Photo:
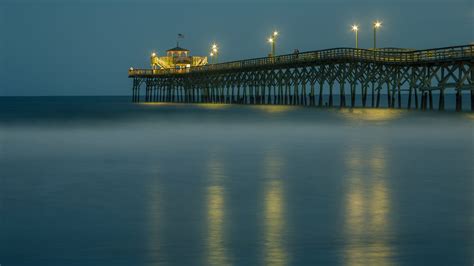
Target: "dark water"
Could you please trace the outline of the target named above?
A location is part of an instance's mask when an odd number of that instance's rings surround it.
[[[1,266],[18,265],[472,265],[474,261],[474,147],[473,138],[474,114],[362,109],[332,110],[275,106],[249,106],[148,104],[132,105],[127,98],[59,98],[1,98],[0,103],[0,260]]]

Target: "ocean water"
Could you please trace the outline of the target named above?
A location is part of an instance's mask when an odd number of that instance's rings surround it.
[[[215,104],[131,104],[129,97],[33,97],[33,98],[0,98],[0,262],[2,266],[21,265],[363,265],[473,265],[474,259],[474,113],[429,112],[381,109],[325,109],[283,106],[234,106]]]

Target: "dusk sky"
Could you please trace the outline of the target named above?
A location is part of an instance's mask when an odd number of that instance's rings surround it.
[[[275,28],[281,35],[277,45],[277,54],[291,53],[296,47],[301,51],[354,46],[354,35],[350,30],[350,24],[360,24],[360,48],[369,48],[372,44],[371,22],[378,19],[384,22],[378,34],[378,43],[380,47],[430,48],[468,44],[474,41],[474,5],[472,0],[429,0],[399,1],[395,0],[363,1],[292,1],[288,0],[272,1],[127,1],[35,0],[1,0],[0,5],[0,96],[55,95],[130,95],[131,81],[127,77],[127,69],[132,66],[136,68],[149,67],[149,54],[154,51],[163,56],[164,51],[175,46],[177,33],[185,34],[180,46],[190,49],[193,55],[208,55],[210,44],[214,41],[220,46],[221,52],[219,60],[226,61],[266,56],[271,49],[266,39]]]

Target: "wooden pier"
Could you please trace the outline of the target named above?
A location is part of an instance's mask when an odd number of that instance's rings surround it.
[[[446,100],[454,100],[457,112],[463,109],[462,103],[463,91],[469,91],[471,110],[474,111],[474,45],[466,45],[423,50],[387,49],[368,50],[364,49],[340,48],[252,59],[179,69],[130,69],[128,75],[133,79],[132,100],[137,103],[142,98],[147,102],[213,103],[298,105],[324,107],[334,107],[335,97],[339,97],[339,107],[372,107],[431,109],[445,110]],[[385,107],[381,103],[381,93],[387,98]],[[438,103],[433,102],[433,91],[437,95]],[[143,86],[145,91],[141,98],[140,90]],[[356,97],[362,99],[357,105]],[[324,99],[322,95],[328,95],[329,99]]]

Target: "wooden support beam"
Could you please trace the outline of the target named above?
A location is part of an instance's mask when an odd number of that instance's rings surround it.
[[[343,77],[342,81],[341,79],[339,83],[340,91],[340,107],[343,108],[346,106],[346,102],[345,99],[346,101],[345,97],[346,99],[345,92],[345,80]]]
[[[329,85],[329,91],[330,89],[329,98],[329,107],[333,107],[333,84],[334,86],[333,80]]]
[[[323,81],[320,81],[319,84],[319,95],[318,106],[321,107],[323,106],[323,88],[324,84]]]
[[[356,84],[353,80],[351,83],[351,108],[354,108],[355,106],[356,89]]]

